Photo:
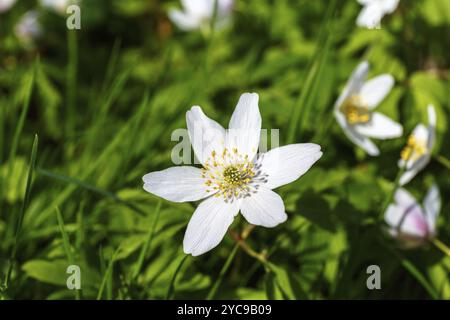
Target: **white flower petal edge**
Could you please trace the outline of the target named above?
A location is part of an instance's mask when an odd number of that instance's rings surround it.
[[[399,137],[403,134],[403,129],[400,124],[379,113],[373,111],[391,90],[393,86],[394,81],[393,77],[387,74],[378,76],[368,81],[366,81],[369,68],[369,64],[365,61],[360,63],[352,74],[343,91],[336,102],[334,108],[334,116],[347,137],[354,143],[370,155],[375,156],[379,155],[379,149],[369,138],[387,139]]]
[[[188,166],[181,166],[179,167],[173,167],[160,171],[149,173],[143,176],[144,186],[144,190],[170,201],[179,202],[196,201],[207,197],[215,193],[207,192],[207,187],[204,182],[201,169]]]
[[[229,123],[229,129],[227,132],[227,139],[226,141],[227,147],[231,149],[236,148],[245,156],[246,155],[250,160],[253,159],[257,152],[260,138],[261,122],[262,122],[258,104],[259,96],[254,93],[246,93],[241,96]]]
[[[261,155],[261,170],[268,175],[267,182],[264,186],[269,189],[273,189],[292,182],[296,180],[309,170],[312,165],[322,156],[321,148],[319,145],[311,143],[305,143],[303,144],[293,144],[281,147],[275,148]]]
[[[381,139],[385,139],[396,138],[402,136],[403,132],[403,127],[398,123],[394,121],[388,117],[378,112],[373,112],[371,120],[367,124],[363,125],[355,125],[355,130],[360,134],[364,136],[374,138]]]
[[[414,247],[421,244],[428,238],[433,238],[436,234],[436,222],[440,209],[441,203],[439,191],[437,185],[433,185],[429,190],[424,200],[423,209],[408,191],[401,188],[396,191],[393,203],[389,205],[385,213],[385,221],[390,227],[390,234],[402,241],[408,247]]]
[[[226,203],[221,198],[211,197],[204,201],[198,206],[190,220],[183,241],[183,249],[186,254],[192,254],[194,257],[200,255],[216,247],[221,241],[239,210],[240,201]]]
[[[168,15],[171,21],[178,26],[181,30],[188,31],[198,29],[200,26],[199,22],[201,22],[196,17],[177,9],[173,9],[169,10]]]
[[[399,3],[399,0],[358,0],[359,3],[364,6],[358,16],[356,24],[361,27],[372,28],[379,26],[381,20],[385,14],[389,14],[395,11]]]
[[[437,218],[441,209],[441,199],[439,190],[438,186],[435,184],[430,187],[430,188],[424,200],[424,204],[423,205],[430,231],[435,235],[436,231],[436,224]]]
[[[274,227],[281,223],[285,222],[287,218],[287,214],[285,212],[285,207],[283,201],[279,195],[269,189],[261,187],[256,194],[242,200],[241,211],[242,214],[250,224],[266,227]]]
[[[406,166],[406,170],[400,178],[399,182],[400,186],[403,186],[412,180],[420,171],[424,169],[431,160],[431,156],[435,142],[436,128],[436,114],[434,106],[430,104],[427,106],[428,116],[428,127],[422,124],[418,124],[414,129],[408,140],[407,144],[401,154],[401,158],[398,163],[399,167],[403,167]]]
[[[391,90],[394,84],[394,79],[391,75],[387,74],[383,74],[373,78],[367,81],[363,84],[359,93],[364,102],[369,109],[373,109],[380,104],[383,99],[384,99]]]
[[[0,12],[4,12],[10,9],[16,2],[16,0],[0,0]]]

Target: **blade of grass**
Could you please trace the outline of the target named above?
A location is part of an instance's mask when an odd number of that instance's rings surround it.
[[[132,278],[133,279],[135,280],[138,276],[142,268],[144,261],[147,256],[156,228],[160,215],[161,205],[162,207],[162,202],[163,201],[159,200],[154,212],[155,217],[147,235],[146,241],[145,242],[140,253]]]
[[[65,253],[66,253],[67,259],[70,265],[74,265],[75,264],[75,260],[71,247],[68,234],[67,233],[65,229],[64,222],[63,218],[60,211],[58,207],[56,207],[55,210],[58,224],[61,235],[63,241],[63,245]],[[75,298],[76,300],[80,300],[80,290],[76,289],[75,290]]]
[[[329,25],[336,7],[336,0],[332,0],[328,7],[323,21],[320,28],[316,51],[309,65],[307,74],[299,96],[293,107],[291,121],[289,124],[287,140],[288,143],[294,143],[299,129],[299,123],[304,121],[303,117],[308,109],[313,100],[312,98],[316,95],[314,88],[317,88],[317,78],[320,70],[322,69],[329,47],[324,49],[322,45],[324,43],[328,43],[332,30],[330,30]]]
[[[236,243],[233,248],[232,252],[231,253],[228,257],[219,274],[219,278],[215,281],[206,298],[206,300],[210,300],[214,299],[215,296],[218,289],[223,281],[223,279],[229,268],[239,248],[240,247],[238,243]]]
[[[166,299],[166,300],[170,300],[174,296],[175,290],[175,283],[177,276],[183,265],[186,260],[187,260],[188,256],[189,255],[184,255],[184,256],[177,267],[172,278],[171,279],[169,287],[167,292]]]
[[[19,241],[23,218],[29,203],[32,183],[35,168],[37,153],[38,141],[38,137],[39,136],[35,135],[32,147],[26,184],[24,200],[23,200],[19,215],[17,218],[16,226],[15,237],[9,260],[9,264],[4,281],[3,285],[1,287],[2,291],[7,290],[17,253],[17,249]]]

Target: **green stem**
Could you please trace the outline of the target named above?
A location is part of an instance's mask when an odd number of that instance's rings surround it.
[[[142,268],[142,266],[146,257],[156,229],[156,226],[160,216],[160,212],[162,203],[161,199],[157,205],[154,212],[155,217],[147,235],[147,238],[141,251],[138,260],[137,264],[132,277],[135,280],[138,276]]]

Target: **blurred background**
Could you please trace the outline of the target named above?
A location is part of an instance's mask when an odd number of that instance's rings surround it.
[[[408,135],[419,122],[428,123],[426,105],[432,103],[437,111],[437,140],[432,161],[406,188],[421,201],[432,182],[438,183],[444,203],[438,221],[438,237],[443,243],[450,244],[450,172],[444,158],[450,159],[448,120],[449,111],[450,4],[448,0],[401,0],[397,9],[383,18],[379,29],[358,28],[355,21],[362,7],[356,0],[312,1],[276,0],[236,1],[226,24],[220,28],[205,27],[190,31],[180,30],[168,17],[169,10],[182,7],[178,1],[136,0],[81,0],[81,30],[67,30],[65,9],[45,5],[40,1],[18,1],[9,8],[5,0],[0,8],[0,276],[2,299],[162,299],[166,298],[279,299],[450,299],[450,258],[431,244],[405,251],[378,226],[377,221],[398,171],[397,161]],[[141,178],[145,173],[171,167],[171,150],[178,142],[170,140],[173,129],[186,128],[185,113],[193,105],[201,105],[206,114],[226,126],[241,93],[258,92],[264,129],[280,129],[280,145],[295,142],[319,142],[325,155],[299,180],[278,190],[285,202],[289,219],[274,229],[256,228],[246,241],[256,252],[263,252],[274,266],[272,271],[237,247],[228,235],[218,247],[200,257],[183,259],[182,238],[195,204],[163,201],[143,190]],[[333,105],[355,66],[365,58],[371,64],[369,77],[390,72],[397,82],[378,110],[404,125],[404,137],[376,142],[382,153],[373,159],[351,144],[333,118]],[[68,264],[80,265],[82,273],[81,293],[66,289]],[[373,264],[381,266],[381,290],[366,289],[367,267]],[[32,188],[25,193],[30,164],[35,157]],[[247,224],[241,217],[231,227],[239,233]],[[36,152],[31,155],[35,133],[39,137]]]

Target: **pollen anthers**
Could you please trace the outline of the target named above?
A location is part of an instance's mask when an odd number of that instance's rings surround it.
[[[427,148],[425,142],[421,140],[418,139],[412,135],[409,136],[409,137],[406,145],[401,152],[401,158],[405,161],[411,160],[414,161],[416,160],[427,152]]]
[[[222,152],[218,153],[213,149],[210,156],[205,162],[202,172],[202,176],[205,180],[205,185],[208,187],[207,192],[214,193],[216,197],[223,197],[225,201],[232,201],[236,198],[248,196],[251,192],[256,192],[260,183],[267,182],[267,175],[262,174],[259,163],[250,160],[247,155],[243,155],[239,153],[238,149],[234,148],[231,150],[224,148]]]
[[[353,95],[347,99],[342,105],[341,110],[345,116],[347,120],[351,125],[356,124],[364,124],[370,121],[371,117],[371,112],[367,106],[363,102],[360,96],[356,95]]]

